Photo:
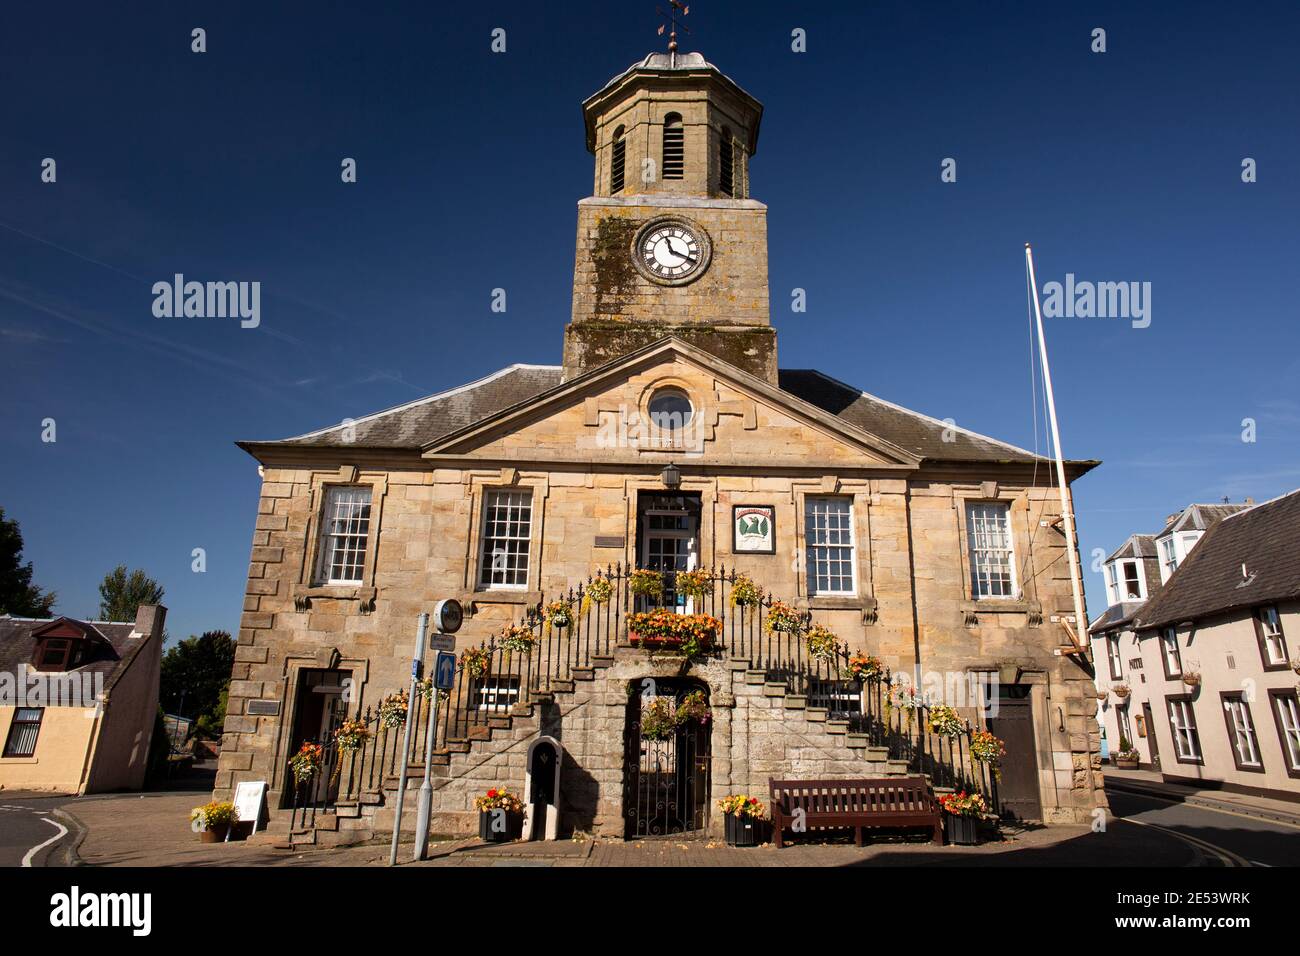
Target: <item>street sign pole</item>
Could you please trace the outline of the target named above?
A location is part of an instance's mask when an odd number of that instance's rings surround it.
[[[436,738],[436,728],[441,691],[434,688],[430,714],[426,736],[424,772],[423,780],[419,793],[414,852],[413,859],[417,861],[426,859],[432,794],[431,779],[431,767]]]
[[[408,719],[405,727],[403,748],[400,762],[401,766],[395,804],[395,815],[390,852],[389,866],[396,865],[408,769],[412,728],[412,721]],[[417,686],[423,661],[429,615],[421,612],[418,619],[418,626],[415,646],[412,659],[410,689],[407,701],[413,702],[417,692]],[[428,774],[428,766],[426,762],[426,781]]]

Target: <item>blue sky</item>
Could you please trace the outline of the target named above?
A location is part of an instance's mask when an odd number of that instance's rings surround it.
[[[556,364],[568,315],[577,201],[592,188],[579,101],[661,42],[652,2],[612,3],[540,4],[246,3],[27,4],[7,10],[0,58],[0,506],[20,521],[38,584],[60,592],[59,612],[93,613],[98,580],[118,562],[145,568],[166,586],[172,636],[238,626],[258,488],[256,465],[233,441],[290,436],[462,383],[514,362]],[[1150,281],[1151,327],[1110,319],[1049,319],[1048,333],[1066,456],[1106,461],[1076,486],[1083,552],[1111,548],[1190,501],[1264,499],[1300,486],[1300,335],[1296,328],[1300,139],[1295,5],[958,3],[787,4],[699,0],[683,49],[698,49],[766,105],[750,187],[769,207],[772,306],[783,367],[815,367],[892,401],[1020,445],[1034,447],[1022,243],[1033,241],[1041,280]],[[235,321],[154,318],[151,285],[178,272],[198,278],[261,281],[262,325],[245,331]],[[1105,604],[1099,575],[1086,573],[1092,615]],[[358,159],[358,183],[340,183],[342,157]],[[207,29],[208,53],[190,53],[190,30]],[[57,183],[39,182],[42,158],[57,160]],[[1258,183],[1241,183],[1243,157],[1258,161]],[[1107,29],[1107,53],[1090,52],[1092,28]],[[957,159],[957,183],[939,182],[944,157]],[[507,313],[489,311],[494,287],[508,290]],[[507,53],[489,51],[492,28],[507,30]],[[794,287],[807,289],[808,312],[789,311]],[[793,28],[806,29],[808,53],[790,52]],[[193,548],[207,550],[207,573],[191,573]],[[57,421],[57,443],[40,441],[44,418]],[[1240,441],[1245,417],[1257,420],[1257,442]]]

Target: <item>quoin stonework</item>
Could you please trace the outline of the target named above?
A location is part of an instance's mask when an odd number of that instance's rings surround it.
[[[457,649],[483,648],[490,663],[466,667],[440,711],[434,759],[434,832],[466,832],[477,826],[473,797],[501,785],[525,797],[533,836],[587,832],[611,837],[722,830],[715,800],[737,792],[766,794],[769,779],[876,777],[925,773],[939,789],[979,775],[957,738],[936,742],[844,667],[855,653],[878,657],[894,682],[921,682],[977,729],[992,729],[1008,746],[995,798],[1006,813],[1047,822],[1089,822],[1104,804],[1092,666],[1076,642],[1068,556],[1049,462],[1034,453],[902,408],[814,370],[780,368],[769,305],[766,207],[757,199],[760,104],[698,53],[647,55],[584,101],[586,145],[595,158],[593,195],[579,201],[572,311],[566,326],[556,317],[557,366],[516,365],[428,398],[286,440],[241,442],[264,471],[217,785],[222,798],[241,780],[268,780],[276,819],[304,840],[343,842],[390,828],[400,761],[422,772],[423,747],[405,753],[373,708],[407,684],[416,617],[442,598],[458,598],[467,610]],[[706,613],[724,622],[712,646],[693,656],[645,647],[628,619],[651,604],[674,614]],[[291,756],[352,718],[368,721],[374,737],[302,792],[288,770]],[[663,741],[643,732],[645,712],[659,699],[675,706],[702,693],[710,717]],[[803,635],[814,624],[830,629],[843,647],[833,660],[810,656]],[[662,571],[666,588],[653,598],[631,591],[630,567]],[[801,620],[798,633],[767,630],[772,598],[793,606]],[[675,575],[710,568],[709,594],[691,594]],[[764,591],[764,603],[733,602],[739,573]],[[508,627],[528,629],[530,649],[501,646]],[[1070,482],[1097,463],[1066,462]],[[570,601],[570,615],[547,616],[554,600]],[[661,441],[618,441],[651,428]],[[411,719],[428,719],[421,700]]]

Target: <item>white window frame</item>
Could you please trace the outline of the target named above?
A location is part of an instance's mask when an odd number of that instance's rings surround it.
[[[830,596],[837,597],[852,597],[857,595],[858,565],[856,549],[856,514],[853,498],[845,495],[805,495],[804,500],[804,510],[805,572],[807,576],[807,590],[810,597]],[[844,513],[847,523],[848,543],[813,542],[814,523],[810,520],[814,515],[810,513],[820,503],[833,503],[837,506],[842,503],[848,509]],[[819,589],[817,554],[822,553],[826,554],[827,581],[843,576],[830,574],[830,552],[847,548],[849,554],[849,589]],[[827,511],[822,514],[828,518],[834,514],[837,518],[841,513]],[[838,527],[837,531],[846,530]]]
[[[1107,647],[1109,665],[1112,680],[1119,680],[1123,678],[1122,658],[1119,635],[1110,635],[1105,638]]]
[[[1013,601],[1019,599],[1020,593],[1016,570],[1016,560],[1010,502],[1003,500],[967,500],[965,504],[965,512],[969,579],[972,601]],[[985,594],[980,589],[979,561],[977,556],[982,552],[994,552],[1005,550],[1009,594]],[[1005,549],[987,548],[977,549],[976,511],[991,508],[1000,509],[1005,519]]]
[[[1293,773],[1300,772],[1300,703],[1295,694],[1285,696],[1281,695],[1271,696],[1274,719],[1279,729],[1283,744],[1283,755],[1289,770]]]
[[[1145,584],[1140,561],[1136,559],[1129,559],[1121,562],[1122,592],[1124,601],[1139,601],[1145,599]],[[1127,569],[1131,566],[1135,572],[1133,580],[1137,586],[1137,596],[1130,594],[1128,588],[1129,580]]]
[[[1257,734],[1249,710],[1243,695],[1224,698],[1224,707],[1228,714],[1233,736],[1230,743],[1236,751],[1238,764],[1242,767],[1256,769],[1263,769]],[[1249,757],[1242,749],[1243,742],[1249,748]]]
[[[1163,665],[1166,677],[1172,679],[1181,678],[1182,674],[1180,650],[1178,646],[1176,627],[1165,627],[1160,634],[1160,646],[1163,659]]]
[[[531,577],[531,551],[535,509],[533,488],[486,488],[483,493],[480,518],[480,533],[479,566],[476,580],[478,590],[504,590],[527,591]],[[526,535],[509,534],[509,526],[505,535],[488,534],[493,510],[503,506],[498,503],[505,499],[505,509],[521,505],[511,503],[512,497],[518,497],[527,503],[528,514]],[[523,541],[524,547],[518,554],[522,561],[521,567],[502,569],[501,574],[508,575],[523,570],[523,582],[493,581],[499,571],[495,569],[491,550],[494,544],[502,541]],[[501,519],[510,525],[508,517]]]
[[[1288,664],[1285,640],[1281,627],[1280,617],[1275,606],[1265,606],[1260,608],[1259,619],[1266,662],[1269,666]],[[1272,627],[1270,631],[1270,622]]]
[[[1110,562],[1105,566],[1106,574],[1106,585],[1108,597],[1108,603],[1111,607],[1120,603],[1118,579],[1116,566],[1114,562]]]
[[[1203,758],[1200,750],[1199,733],[1191,701],[1186,699],[1167,699],[1167,705],[1174,746],[1178,759],[1185,762],[1202,762]]]
[[[1160,563],[1162,574],[1162,582],[1167,580],[1177,568],[1179,561],[1175,539],[1172,535],[1161,540],[1158,545],[1161,553],[1160,558]]]
[[[325,486],[319,526],[315,580],[318,584],[350,586],[364,584],[369,554],[372,525],[374,518],[374,490],[371,485],[351,484],[334,484]],[[336,514],[340,500],[346,496],[364,496],[365,518],[347,515],[345,531],[334,530],[334,522],[340,519]],[[345,559],[341,564],[344,569],[356,566],[356,577],[338,577],[333,573],[336,566],[335,555],[342,549]],[[351,527],[353,521],[360,521],[364,528],[362,532]],[[346,560],[350,552],[353,560]],[[360,548],[354,547],[359,540]],[[358,504],[359,500],[348,503]]]

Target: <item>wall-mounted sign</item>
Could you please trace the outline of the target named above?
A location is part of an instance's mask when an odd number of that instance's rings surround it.
[[[246,714],[253,716],[278,716],[280,712],[280,701],[276,700],[253,699],[246,702]]]
[[[746,553],[775,554],[775,507],[768,505],[733,505],[733,553]]]
[[[598,548],[617,549],[623,549],[625,546],[625,540],[624,536],[607,536],[597,535],[594,542],[594,546]]]

